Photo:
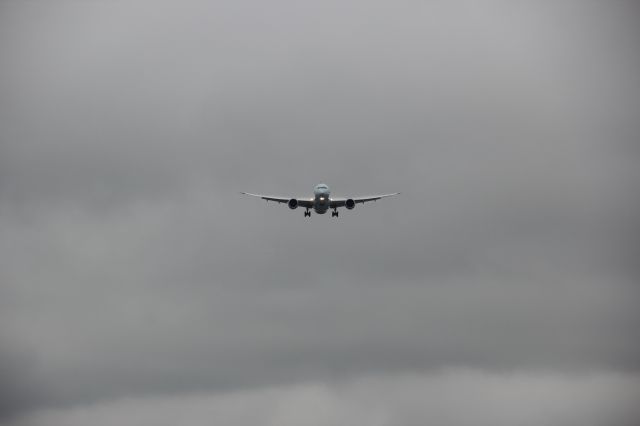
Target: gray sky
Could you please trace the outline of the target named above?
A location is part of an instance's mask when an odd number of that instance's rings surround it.
[[[328,1],[185,1],[5,1],[0,4],[0,424],[4,426],[115,424],[341,425],[355,422],[377,425],[635,425],[640,418],[639,256],[640,96],[638,9],[629,2]],[[306,197],[321,180],[331,186],[333,194],[349,196],[402,191],[402,196],[342,212],[338,220],[241,197],[239,191]]]

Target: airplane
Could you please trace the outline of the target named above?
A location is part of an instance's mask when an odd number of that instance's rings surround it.
[[[291,198],[271,196],[241,192],[241,194],[262,198],[267,201],[273,201],[279,203],[287,203],[288,207],[293,210],[299,207],[305,208],[304,217],[311,217],[311,208],[318,214],[325,214],[329,209],[333,209],[332,213],[332,217],[338,217],[339,213],[337,209],[340,207],[345,207],[349,210],[353,209],[356,204],[379,200],[380,199],[393,196],[400,194],[399,192],[387,194],[364,197],[346,198],[334,198],[330,197],[330,189],[326,184],[320,183],[314,187],[314,198]]]

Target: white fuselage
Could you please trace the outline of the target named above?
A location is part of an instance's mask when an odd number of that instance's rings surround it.
[[[313,207],[314,211],[318,214],[324,214],[329,209],[330,205],[330,190],[328,186],[324,184],[317,184],[314,189],[314,203]]]

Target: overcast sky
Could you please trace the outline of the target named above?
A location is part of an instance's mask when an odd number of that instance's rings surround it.
[[[640,61],[637,7],[632,2],[436,1],[4,1],[0,3],[0,426],[112,425],[339,425],[634,426],[640,422],[640,191]],[[402,191],[401,196],[342,211],[338,220],[244,197],[238,191],[307,197],[318,182],[328,183],[334,196],[353,196]]]

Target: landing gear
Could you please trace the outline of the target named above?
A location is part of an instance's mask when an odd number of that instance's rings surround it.
[[[334,209],[333,213],[332,211],[332,217],[338,217],[339,215],[339,211],[338,213],[337,209]]]
[[[304,216],[307,217],[311,217],[311,213],[308,208],[304,213]]]

